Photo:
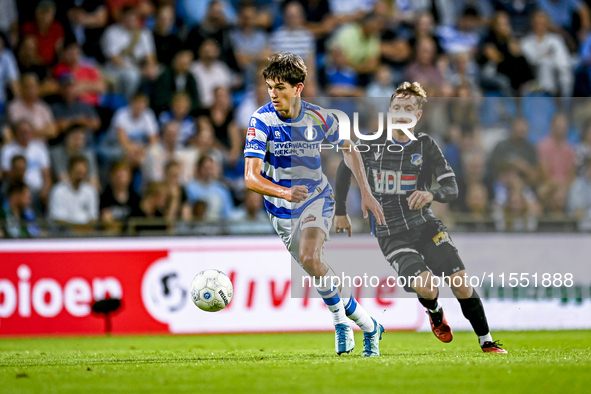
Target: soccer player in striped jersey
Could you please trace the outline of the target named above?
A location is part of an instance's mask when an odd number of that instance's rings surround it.
[[[250,119],[245,148],[245,181],[247,188],[263,195],[265,206],[272,224],[293,257],[313,279],[317,290],[332,313],[335,330],[335,347],[337,354],[348,353],[354,349],[354,338],[347,317],[354,321],[364,333],[364,344],[363,357],[379,356],[379,341],[384,331],[383,327],[358,304],[349,289],[334,287],[330,276],[337,276],[324,259],[323,244],[328,239],[334,213],[333,191],[321,169],[320,144],[325,140],[341,146],[347,163],[361,186],[362,194],[362,210],[367,218],[367,210],[371,211],[378,222],[383,223],[383,212],[370,191],[359,153],[354,150],[349,140],[340,141],[338,135],[338,124],[331,115],[323,116],[319,113],[320,108],[300,99],[308,69],[300,56],[283,52],[273,56],[262,74],[268,88],[271,102],[259,108]]]
[[[454,173],[438,145],[429,135],[422,133],[415,134],[416,140],[412,140],[401,130],[397,130],[392,140],[387,140],[386,133],[371,143],[382,146],[361,153],[372,193],[382,206],[386,220],[384,225],[373,222],[372,230],[386,259],[401,277],[406,277],[405,291],[417,293],[421,304],[427,309],[433,333],[441,342],[449,342],[454,338],[438,300],[439,289],[431,285],[432,275],[440,276],[444,274],[450,278],[450,286],[461,306],[463,314],[470,322],[479,339],[480,346],[484,352],[507,353],[491,336],[482,303],[477,293],[465,280],[465,268],[444,224],[432,214],[430,207],[432,200],[445,203],[457,198],[458,191]],[[391,97],[389,112],[411,114],[419,121],[422,114],[422,107],[428,96],[420,84],[405,82],[398,87]],[[351,171],[344,162],[338,168],[335,188],[336,194],[336,216],[335,221],[336,233],[347,231],[351,237],[351,225],[346,214],[346,198],[351,178]],[[395,119],[395,123],[410,123],[411,118],[400,116]],[[430,190],[433,176],[440,185],[438,189]],[[407,129],[414,133],[414,127]],[[403,146],[393,148],[389,145]]]

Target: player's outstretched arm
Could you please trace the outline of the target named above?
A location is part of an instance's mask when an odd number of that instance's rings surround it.
[[[355,177],[360,188],[362,199],[362,204],[361,208],[365,218],[368,218],[367,210],[371,211],[374,215],[377,224],[381,225],[385,225],[385,219],[382,208],[372,194],[368,183],[360,153],[353,148],[351,141],[344,141],[341,147],[344,157],[346,163]]]
[[[255,157],[247,157],[245,160],[245,182],[247,189],[254,191],[260,194],[284,199],[290,202],[298,203],[304,200],[308,197],[308,191],[306,186],[300,185],[293,186],[289,188],[278,185],[263,177],[261,174],[263,159]]]

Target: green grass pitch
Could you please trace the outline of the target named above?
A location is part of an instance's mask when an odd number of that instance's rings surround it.
[[[382,356],[374,359],[361,358],[362,334],[356,332],[356,347],[353,353],[339,357],[334,352],[334,333],[180,336],[110,337],[11,339],[0,339],[0,393],[183,393],[334,393],[384,392],[393,393],[414,392],[429,393],[591,393],[591,331],[554,331],[550,332],[501,332],[495,334],[509,351],[508,355],[482,354],[473,333],[457,333],[451,344],[440,343],[431,333],[386,332],[381,343]]]

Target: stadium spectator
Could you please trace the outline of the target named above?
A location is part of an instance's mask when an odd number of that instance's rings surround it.
[[[200,49],[205,41],[209,39],[213,40],[218,47],[218,57],[228,66],[235,71],[239,71],[240,69],[237,63],[234,50],[230,36],[230,26],[224,10],[228,8],[225,1],[215,0],[211,0],[207,8],[207,12],[200,24],[191,29],[185,41],[185,46],[193,51],[195,58],[201,57]]]
[[[187,50],[183,50],[174,55],[171,65],[166,67],[154,83],[152,97],[152,107],[157,114],[170,110],[172,100],[176,93],[183,93],[187,94],[190,100],[190,105],[189,110],[194,111],[200,106],[198,86],[194,76],[190,71],[193,60],[193,55],[191,51]]]
[[[3,34],[8,40],[8,44],[11,46],[16,46],[18,42],[19,33],[18,14],[18,10],[16,4],[16,0],[0,0],[0,10],[3,10],[0,14],[0,34]]]
[[[131,218],[140,219],[151,219],[151,223],[146,223],[145,220],[137,223],[134,227],[136,232],[149,231],[163,231],[168,228],[168,224],[165,220],[165,212],[167,200],[167,194],[166,185],[161,182],[155,182],[148,184],[144,193],[136,210],[132,211]]]
[[[569,186],[564,187],[556,183],[549,183],[551,182],[542,184],[538,188],[538,194],[545,216],[555,219],[562,220],[566,218],[567,198]]]
[[[456,24],[450,25],[443,24],[437,31],[437,34],[440,39],[440,43],[444,51],[449,54],[455,54],[468,52],[473,53],[479,44],[480,38],[480,28],[481,24],[480,17],[477,10],[473,6],[468,6],[463,10],[461,15]]]
[[[72,126],[66,133],[64,142],[50,149],[51,167],[54,179],[59,182],[68,180],[69,172],[68,168],[70,162],[73,158],[82,156],[86,159],[88,166],[88,181],[96,190],[100,190],[98,167],[96,156],[92,150],[87,148],[85,128],[78,126]]]
[[[586,171],[585,164],[587,160],[591,158],[591,121],[589,121],[583,129],[580,142],[576,145],[575,149],[577,158],[577,175],[584,175]]]
[[[396,1],[396,15],[399,20],[412,24],[421,13],[425,13],[427,12],[434,16],[434,21],[437,25],[452,26],[456,24],[457,20],[457,16],[456,1],[452,0],[417,1],[409,0]]]
[[[215,159],[217,163],[223,163],[225,159],[224,153],[218,148],[219,144],[218,145],[213,127],[207,118],[202,117],[197,119],[197,123],[199,124],[199,130],[194,145],[197,151],[197,160],[201,157],[205,155],[211,156]]]
[[[192,212],[192,206],[189,204],[186,191],[180,182],[182,168],[178,162],[170,161],[166,163],[164,170],[164,183],[166,188],[167,200],[165,210],[165,217],[171,221],[180,219],[184,221],[188,221],[191,220]]]
[[[39,95],[43,97],[56,93],[58,89],[57,83],[52,80],[48,67],[41,64],[41,61],[37,52],[37,42],[33,36],[25,36],[20,42],[17,53],[17,60],[21,76],[25,74],[31,73],[35,74],[40,82]]]
[[[49,199],[48,210],[48,218],[53,221],[62,224],[87,225],[97,221],[99,216],[99,203],[98,192],[91,184],[86,181],[88,173],[88,164],[86,160],[83,156],[75,156],[70,161],[68,171],[69,175],[67,180],[64,180],[58,183],[52,188]]]
[[[211,8],[215,8],[215,13],[220,15],[219,17],[226,21],[233,22],[236,18],[236,13],[230,1],[224,0],[202,0],[198,1],[190,0],[177,0],[177,8],[180,9],[179,16],[187,26],[191,27],[201,23],[208,17],[211,12]]]
[[[436,51],[439,56],[444,55],[444,51],[442,45],[441,47],[440,39],[435,33],[435,24],[434,19],[432,14],[428,12],[421,12],[416,18],[414,22],[412,31],[408,33],[410,35],[408,42],[411,48],[416,48],[418,43],[421,39],[428,38],[433,40],[436,46]]]
[[[487,189],[485,185],[481,183],[474,183],[469,185],[466,191],[465,204],[472,218],[478,220],[482,221],[487,219],[490,214],[489,209],[488,193]]]
[[[196,62],[193,63],[191,70],[199,88],[200,100],[201,106],[205,108],[211,107],[214,102],[214,89],[220,86],[228,88],[232,87],[234,83],[232,73],[227,64],[219,60],[219,47],[213,39],[205,39],[199,50],[199,56]]]
[[[325,84],[324,89],[329,96],[336,97],[360,97],[364,96],[364,91],[359,85],[359,77],[357,71],[349,65],[343,50],[339,47],[334,47],[331,51],[330,61],[325,70],[324,81]]]
[[[110,174],[110,181],[100,196],[100,215],[101,221],[105,223],[111,228],[117,228],[111,224],[124,224],[133,213],[139,210],[140,197],[136,193],[131,187],[131,183],[132,175],[131,170],[125,162],[117,162],[111,167]]]
[[[208,109],[203,112],[203,117],[205,117],[213,127],[215,135],[219,148],[227,152],[227,158],[229,163],[235,164],[241,157],[244,144],[245,132],[241,132],[235,123],[230,92],[225,87],[217,87],[214,92],[214,104]]]
[[[2,182],[0,193],[0,201],[2,201],[2,197],[7,195],[8,186],[13,183],[25,182],[25,175],[27,168],[27,161],[25,157],[21,155],[16,155],[11,158],[10,163],[10,168],[3,173],[1,178]]]
[[[61,48],[64,42],[65,34],[64,27],[60,22],[55,20],[56,10],[56,6],[54,2],[50,0],[41,0],[38,4],[35,10],[35,20],[25,23],[22,29],[22,36],[33,36],[36,40],[38,53],[42,64],[46,66],[51,66],[56,59],[56,55]]]
[[[283,25],[273,32],[270,38],[271,53],[276,53],[284,51],[296,54],[302,57],[308,67],[309,74],[314,68],[316,53],[316,48],[314,36],[305,26],[306,22],[304,10],[301,4],[296,1],[290,1],[284,6],[283,15]]]
[[[459,53],[451,57],[445,76],[446,81],[454,88],[462,92],[463,87],[467,89],[468,97],[480,96],[480,73],[478,67],[470,53],[464,52],[466,53]],[[458,92],[455,96],[461,96]]]
[[[67,12],[67,16],[78,45],[82,47],[86,55],[103,63],[104,59],[100,46],[100,38],[108,22],[108,10],[102,0],[69,0],[70,3]]]
[[[245,130],[248,128],[250,119],[253,113],[260,107],[269,102],[269,96],[266,85],[259,80],[246,94],[244,99],[240,101],[240,103],[236,109],[235,113],[235,117],[237,125],[241,130]]]
[[[491,88],[507,92],[509,85],[513,92],[520,92],[523,85],[534,78],[530,67],[523,55],[517,39],[512,32],[509,16],[506,12],[501,11],[496,13],[492,21],[491,26],[480,46],[479,53],[479,62],[483,67],[483,76],[489,88]],[[508,79],[508,85],[505,81],[504,78]]]
[[[193,177],[195,164],[197,160],[197,151],[194,147],[185,148],[178,144],[179,127],[179,123],[175,121],[171,121],[163,125],[162,130],[162,135],[159,142],[150,147],[147,152],[145,161],[142,166],[143,182],[165,181],[165,164],[174,160],[179,168],[180,176],[180,182],[184,185],[188,183]]]
[[[383,28],[383,22],[381,18],[375,14],[371,13],[363,17],[362,21],[345,25],[339,29],[331,39],[329,45],[330,50],[336,47],[342,49],[348,62],[358,73],[372,73],[378,66],[381,53],[380,50],[380,35]]]
[[[562,37],[556,34],[549,32],[549,23],[547,17],[543,12],[537,11],[532,18],[532,33],[523,38],[520,43],[522,52],[529,64],[536,68],[536,81],[540,90],[550,95],[567,97],[572,95],[574,74],[573,74],[571,57]]]
[[[95,108],[89,104],[80,100],[78,85],[71,74],[63,74],[59,77],[60,91],[60,101],[55,102],[51,107],[56,120],[57,132],[57,136],[49,141],[49,145],[56,145],[63,141],[65,132],[75,126],[79,126],[85,131],[87,141],[94,142],[94,136],[101,126],[101,120]]]
[[[483,184],[486,188],[488,197],[492,197],[494,195],[493,188],[493,178],[486,175],[486,158],[479,152],[472,152],[468,151],[461,154],[461,177],[457,177],[459,194],[457,200],[451,204],[450,204],[453,209],[463,212],[468,212],[468,208],[466,204],[467,198],[466,194],[468,189],[473,185],[478,184]]]
[[[580,62],[578,66],[575,70],[575,78],[573,96],[576,97],[591,97],[591,34],[589,34],[586,40],[581,44],[580,53]]]
[[[152,110],[148,106],[148,97],[144,94],[138,91],[133,97],[129,105],[116,111],[113,117],[110,129],[106,138],[102,141],[101,153],[105,158],[111,162],[120,160],[124,157],[133,168],[140,166],[144,158],[146,148],[152,145],[158,141],[158,124],[155,116]]]
[[[247,86],[260,83],[260,76],[255,74],[260,63],[270,57],[271,53],[268,46],[268,38],[266,32],[256,26],[256,18],[257,10],[254,4],[250,3],[245,3],[240,8],[237,26],[230,32],[230,36],[235,52],[235,56],[238,64],[245,74]]]
[[[8,88],[11,94],[18,97],[20,94],[20,87],[18,82],[20,77],[16,60],[12,52],[7,47],[3,35],[0,33],[0,116],[3,115],[6,107]]]
[[[443,76],[436,64],[436,48],[435,43],[432,39],[424,38],[417,42],[415,61],[408,66],[405,71],[405,80],[416,81],[422,84],[426,90],[430,92],[430,95],[437,96],[441,86],[444,82]]]
[[[534,185],[538,178],[538,159],[536,149],[528,140],[529,125],[525,118],[519,117],[513,120],[511,134],[509,138],[498,143],[493,150],[489,158],[488,170],[490,175],[494,174],[497,168],[504,163],[510,163],[524,180],[530,185]]]
[[[167,111],[160,113],[158,120],[161,128],[172,121],[178,123],[179,131],[178,136],[177,145],[182,146],[186,146],[192,144],[196,135],[196,126],[194,117],[191,114],[191,99],[189,95],[183,92],[179,92],[174,94],[171,101],[171,111]]]
[[[99,106],[101,102],[101,97],[106,91],[106,85],[101,71],[92,63],[82,61],[82,52],[79,44],[75,42],[65,46],[62,52],[60,61],[55,67],[53,71],[53,75],[56,80],[65,75],[70,75],[75,84],[76,95],[81,102],[94,106]]]
[[[569,127],[567,115],[559,112],[553,116],[549,134],[547,137],[540,141],[537,148],[541,183],[550,183],[558,185],[560,189],[567,189],[573,181],[576,171],[576,155],[574,149],[566,139]]]
[[[553,25],[553,29],[568,41],[572,42],[573,49],[576,49],[576,43],[585,39],[591,28],[591,23],[588,5],[582,0],[537,0],[539,9],[549,16]],[[578,30],[573,24],[575,16],[578,18]]]
[[[230,193],[227,187],[220,182],[221,172],[221,165],[211,156],[205,155],[201,157],[197,163],[197,178],[187,186],[186,190],[189,201],[194,204],[198,201],[204,201],[207,207],[205,219],[211,221],[230,218],[234,209],[234,204]]]
[[[157,12],[156,17],[156,22],[153,31],[156,55],[159,62],[166,65],[171,64],[173,58],[182,48],[182,43],[179,37],[174,31],[176,19],[175,11],[173,6],[169,4],[160,7]]]
[[[337,26],[338,20],[337,16],[331,11],[329,1],[327,0],[316,0],[314,1],[298,0],[302,5],[304,9],[306,24],[306,28],[313,33],[322,52],[324,48],[324,41],[330,33],[332,33]]]
[[[49,106],[39,98],[39,81],[36,75],[31,73],[22,75],[20,86],[21,96],[10,103],[7,109],[7,116],[11,123],[16,123],[25,118],[34,128],[36,137],[47,139],[55,138],[57,135],[57,127],[53,115]]]
[[[495,201],[493,214],[497,231],[534,231],[537,227],[537,218],[540,213],[540,208],[533,190],[525,184],[514,167],[508,163],[504,163],[498,170],[498,174],[494,184],[494,195]]]
[[[395,88],[393,81],[393,76],[388,66],[386,65],[380,65],[375,72],[373,80],[369,83],[366,89],[365,94],[366,97],[390,97]]]
[[[32,208],[31,194],[27,185],[23,182],[16,182],[9,184],[7,192],[7,198],[0,202],[2,205],[0,211],[0,236],[3,238],[33,238],[42,235],[41,231]]]
[[[158,71],[158,66],[152,33],[141,26],[137,8],[133,6],[125,6],[121,12],[121,22],[115,24],[108,27],[103,34],[101,41],[102,50],[108,61],[104,69],[105,75],[113,81],[116,92],[124,94],[127,99],[131,99],[139,87],[143,76],[150,80],[154,79]]]
[[[591,157],[587,157],[583,166],[583,171],[574,181],[569,190],[568,197],[568,211],[571,216],[578,220],[578,227],[580,231],[587,231],[591,230]]]
[[[412,52],[412,47],[409,41],[409,34],[406,29],[402,28],[396,19],[392,14],[392,10],[389,4],[385,1],[377,1],[374,6],[374,12],[381,21],[384,28],[379,39],[381,40],[380,47],[381,57],[380,61],[388,66],[399,75],[404,67],[411,60]],[[432,24],[432,18],[429,14],[431,24],[427,29],[430,35]],[[397,75],[396,80],[401,79]],[[420,15],[418,19],[422,19]]]
[[[34,128],[27,120],[20,120],[12,126],[14,137],[12,141],[2,147],[0,156],[2,161],[2,171],[8,171],[11,166],[11,161],[14,156],[25,156],[27,167],[24,177],[25,182],[32,192],[34,202],[38,210],[36,200],[40,200],[44,205],[47,201],[52,184],[50,170],[50,157],[46,144],[40,140],[34,139]]]
[[[236,209],[231,218],[232,222],[228,229],[230,234],[252,234],[253,232],[260,233],[273,233],[274,230],[269,220],[266,212],[263,208],[263,196],[248,189],[245,194],[244,202]]]
[[[495,10],[507,12],[512,25],[512,29],[515,33],[517,37],[524,37],[529,31],[530,23],[532,14],[537,10],[537,0],[523,0],[519,1],[513,0],[490,0]]]

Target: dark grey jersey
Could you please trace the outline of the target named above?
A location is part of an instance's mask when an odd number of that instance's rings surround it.
[[[436,219],[428,204],[420,210],[411,210],[406,199],[416,190],[430,190],[433,176],[438,182],[446,178],[456,176],[436,142],[428,134],[418,133],[416,141],[411,140],[406,145],[401,146],[385,138],[381,138],[372,143],[375,144],[368,152],[361,152],[369,184],[374,196],[382,206],[386,220],[386,225],[372,225],[373,231],[376,236],[381,237],[409,230],[432,220]]]

